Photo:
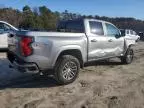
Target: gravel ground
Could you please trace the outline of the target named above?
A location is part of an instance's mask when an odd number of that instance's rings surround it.
[[[113,59],[108,62],[96,62],[89,64],[81,71],[78,79],[73,83],[68,85],[62,86],[58,86],[54,80],[50,78],[44,77],[39,77],[35,75],[22,74],[8,67],[9,62],[6,58],[5,53],[0,53],[0,108],[144,108],[144,42],[140,42],[134,47],[135,55],[134,60],[132,64],[128,65],[122,65],[118,59]]]

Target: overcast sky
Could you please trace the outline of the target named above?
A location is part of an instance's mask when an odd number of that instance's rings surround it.
[[[57,11],[64,12],[62,11],[67,10],[70,12],[81,13],[79,14],[94,15],[106,16],[113,17],[133,17],[135,18],[144,20],[144,0],[0,0],[0,7],[11,7],[22,10],[22,8],[24,5],[28,5],[32,7],[36,7],[44,5],[46,6],[53,11]]]

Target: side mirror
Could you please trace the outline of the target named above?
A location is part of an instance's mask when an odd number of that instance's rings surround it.
[[[118,38],[122,37],[122,35],[120,34],[116,34],[115,37]]]
[[[125,34],[125,30],[122,30],[120,33],[121,37],[123,37],[127,34]]]

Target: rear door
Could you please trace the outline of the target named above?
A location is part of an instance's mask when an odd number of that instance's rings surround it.
[[[123,53],[124,47],[124,37],[121,36],[119,29],[110,23],[105,23],[105,27],[107,39],[106,44],[107,42],[107,47],[105,51],[106,54],[107,52],[107,55],[111,57],[115,56],[119,56]]]
[[[105,49],[107,45],[106,46],[107,37],[106,37],[104,32],[103,23],[99,21],[98,21],[93,20],[86,23],[90,25],[87,26],[91,29],[88,29],[91,31],[88,31],[88,60],[91,61],[95,60],[100,59],[106,56],[105,53]]]

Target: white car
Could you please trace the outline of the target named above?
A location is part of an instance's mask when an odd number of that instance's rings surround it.
[[[0,21],[0,50],[7,49],[8,47],[8,36],[10,32],[14,32],[18,31],[18,29],[10,24],[6,22],[2,21]]]
[[[128,29],[122,29],[120,30],[122,35],[124,35],[126,39],[131,39],[136,41],[136,43],[139,39],[140,41],[140,36],[138,35],[137,34],[135,31]]]

